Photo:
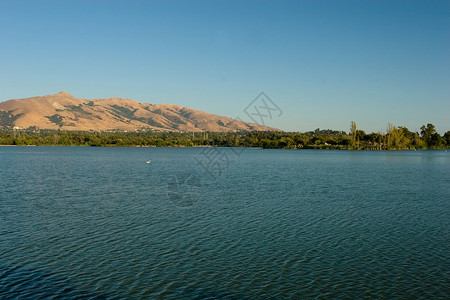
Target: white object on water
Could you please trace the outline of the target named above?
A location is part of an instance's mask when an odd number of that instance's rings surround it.
[[[151,160],[152,159],[149,160],[145,163],[150,164]]]

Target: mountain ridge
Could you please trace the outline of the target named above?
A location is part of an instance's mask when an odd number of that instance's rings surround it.
[[[281,131],[281,130],[253,123],[249,123],[227,117],[221,116],[174,104],[158,104],[142,103],[135,100],[117,97],[97,99],[91,99],[77,98],[64,90],[56,94],[9,100],[0,103],[0,128],[23,128],[36,127],[40,129],[53,129],[87,131],[96,130],[104,131],[111,130],[131,131],[148,130],[196,132],[203,131],[228,132],[235,131]]]

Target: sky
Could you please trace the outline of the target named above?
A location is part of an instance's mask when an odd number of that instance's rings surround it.
[[[317,128],[349,131],[350,122],[355,121],[358,128],[367,132],[385,131],[388,123],[418,131],[423,124],[433,123],[441,134],[450,130],[450,1],[382,1],[320,1],[209,0],[205,1],[71,0],[0,0],[0,101],[53,94],[63,90],[79,98],[124,97],[142,102],[176,104],[220,115],[251,121],[245,109],[259,102],[257,96],[263,91],[278,108],[279,112],[264,120],[264,124],[287,131],[309,131]]]

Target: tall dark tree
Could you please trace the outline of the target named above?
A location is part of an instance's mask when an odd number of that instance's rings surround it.
[[[443,138],[447,147],[450,147],[450,131],[448,131],[444,134]]]
[[[429,123],[428,122],[426,128],[424,124],[421,128],[421,135],[427,145],[427,147],[434,148],[441,147],[444,142],[441,136],[437,133],[434,125]]]

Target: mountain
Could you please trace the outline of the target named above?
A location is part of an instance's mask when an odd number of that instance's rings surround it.
[[[133,100],[120,98],[94,99],[87,99],[77,98],[63,91],[56,94],[44,96],[10,100],[0,103],[0,128],[11,128],[15,127],[24,128],[35,126],[40,129],[78,130],[82,131],[97,130],[125,130],[129,131],[140,130],[189,131],[204,131],[225,132],[241,130],[246,131],[280,131],[277,129],[232,119],[181,106],[169,104],[157,104],[141,103]]]

